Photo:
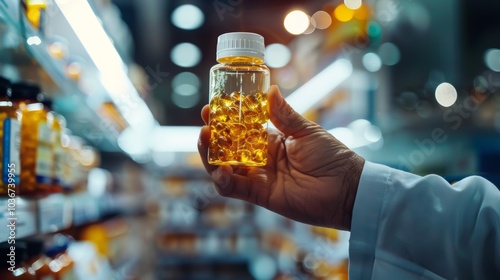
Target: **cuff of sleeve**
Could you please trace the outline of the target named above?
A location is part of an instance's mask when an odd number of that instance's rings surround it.
[[[366,161],[360,179],[353,209],[353,215],[351,225],[351,230],[349,250],[349,275],[351,279],[370,279],[371,277],[375,254],[375,250],[378,234],[380,217],[384,199],[384,195],[389,183],[392,169],[386,166]]]

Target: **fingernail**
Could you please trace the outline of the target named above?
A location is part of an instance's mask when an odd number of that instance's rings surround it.
[[[219,189],[224,189],[229,185],[230,179],[230,175],[219,167],[220,168],[218,168],[212,172],[212,179]]]

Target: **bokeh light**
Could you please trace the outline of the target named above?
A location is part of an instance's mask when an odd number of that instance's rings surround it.
[[[334,15],[336,19],[342,22],[346,22],[351,20],[352,19],[354,15],[354,11],[350,9],[344,4],[340,4],[334,11]]]
[[[173,78],[172,82],[172,86],[173,92],[171,97],[173,103],[177,106],[181,108],[191,108],[197,105],[201,98],[200,93],[200,79],[194,73],[190,72],[183,72],[178,74]]]
[[[368,19],[370,15],[373,12],[365,5],[360,5],[362,6],[354,11],[354,16],[355,18],[360,20],[364,20]]]
[[[413,1],[415,2],[408,3],[407,12],[407,18],[414,28],[423,31],[427,30],[429,28],[431,21],[431,17],[427,8],[418,1]]]
[[[249,270],[252,276],[257,280],[263,280],[272,279],[275,274],[277,273],[277,269],[276,260],[265,254],[261,254],[253,258],[249,265]]]
[[[344,0],[344,3],[346,7],[352,10],[356,10],[360,8],[362,4],[362,1],[360,0]]]
[[[191,30],[199,28],[204,22],[204,15],[202,11],[197,7],[193,5],[189,4],[185,4],[178,7],[172,12],[171,20],[174,25],[182,29]]]
[[[457,92],[454,86],[449,83],[442,83],[436,88],[435,93],[435,97],[437,101],[441,106],[445,107],[449,107],[453,105],[456,102],[457,98]]]
[[[172,48],[170,56],[171,60],[177,65],[183,67],[191,67],[196,66],[200,62],[201,58],[201,52],[199,48],[195,45],[190,43],[180,43]]]
[[[32,36],[28,38],[27,39],[26,41],[28,45],[40,45],[42,43],[42,39],[41,41],[40,37],[36,36]]]
[[[370,72],[376,72],[381,69],[382,63],[382,62],[379,56],[376,54],[372,52],[369,52],[364,55],[362,59],[363,66]]]
[[[325,29],[329,27],[331,25],[332,21],[331,17],[328,12],[322,11],[316,11],[312,16],[313,21],[314,19],[314,24],[317,29]]]
[[[194,92],[194,88],[189,85],[183,85],[183,86],[176,89],[172,94],[171,99],[172,97],[172,102],[177,106],[184,109],[191,108],[197,105],[200,100],[200,96],[199,91]],[[187,93],[191,93],[192,94],[187,94]],[[182,91],[177,91],[180,90]]]
[[[189,84],[192,85],[198,89],[199,89],[200,85],[200,81],[199,77],[195,74],[191,72],[181,72],[174,77],[172,81],[172,88],[174,89],[185,84]]]
[[[493,71],[498,72],[500,72],[500,49],[496,49],[492,48],[493,49],[488,49],[485,53],[484,57],[484,61],[487,67]]]
[[[305,31],[302,32],[302,34],[309,34],[313,33],[316,29],[316,25],[315,21],[312,17],[308,17],[309,21],[309,24]]]
[[[295,88],[298,84],[299,80],[299,75],[295,69],[291,67],[289,68],[285,68],[280,71],[277,71],[276,75],[278,86],[279,84],[280,88],[287,89],[291,89]]]
[[[372,143],[375,143],[382,139],[382,134],[381,129],[377,126],[370,124],[370,125],[366,127],[363,134],[366,139],[367,140]]]
[[[288,47],[282,44],[281,44],[275,43],[277,44],[271,44],[266,47],[265,52],[266,61],[266,65],[273,68],[280,68],[288,64],[291,58],[291,52]]]
[[[378,54],[380,57],[383,64],[386,65],[390,66],[395,65],[400,61],[401,56],[399,48],[394,44],[389,42],[388,42],[381,44],[378,49]]]
[[[287,31],[292,34],[297,35],[301,34],[307,30],[310,24],[310,20],[308,15],[302,11],[298,10],[291,11],[293,12],[288,13],[284,20],[284,26]]]
[[[380,37],[382,33],[382,29],[380,25],[375,21],[370,21],[366,28],[367,34],[372,38],[378,38]]]

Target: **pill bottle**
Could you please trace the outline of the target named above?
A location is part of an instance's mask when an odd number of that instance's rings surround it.
[[[53,132],[52,131],[52,116],[48,114],[46,109],[42,102],[44,98],[40,88],[37,85],[29,83],[17,83],[12,85],[12,89],[11,98],[19,109],[21,114],[21,133],[20,156],[21,165],[20,184],[20,193],[25,195],[44,194],[50,193],[52,185],[53,156],[52,143]]]
[[[0,77],[0,159],[0,168],[1,172],[0,189],[0,196],[7,196],[14,197],[17,191],[17,187],[19,182],[20,168],[20,117],[17,109],[9,98],[11,94],[11,85],[10,80]]]
[[[58,113],[53,110],[53,101],[50,99],[44,99],[42,102],[47,113],[47,117],[52,120],[50,129],[52,134],[51,139],[51,145],[52,165],[50,173],[51,175],[51,182],[52,186],[49,192],[52,193],[59,193],[63,191],[62,179],[63,161],[63,157],[65,152],[62,143],[63,132],[66,128],[66,119],[62,115]]]
[[[264,38],[260,35],[254,33],[240,32],[225,33],[218,37],[216,58],[219,63],[210,69],[210,108],[209,123],[211,134],[208,155],[208,162],[215,165],[228,164],[232,165],[263,166],[267,163],[268,136],[267,131],[268,113],[267,94],[270,84],[270,71],[264,63]]]
[[[51,243],[48,247],[45,253],[48,257],[52,259],[49,264],[49,267],[55,277],[53,278],[56,280],[73,280],[77,279],[74,269],[74,261],[68,253],[67,250],[69,246],[72,241],[72,237],[61,234],[57,234],[52,237]]]

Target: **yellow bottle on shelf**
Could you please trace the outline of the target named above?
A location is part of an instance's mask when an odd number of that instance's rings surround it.
[[[0,168],[1,172],[0,189],[0,196],[7,196],[14,197],[17,193],[17,187],[19,183],[20,167],[20,156],[19,152],[20,146],[20,124],[18,111],[12,102],[9,98],[11,94],[11,85],[9,80],[0,77]]]
[[[39,87],[33,84],[25,83],[12,84],[12,99],[20,110],[21,114],[21,134],[20,157],[21,166],[20,183],[20,193],[29,195],[36,194],[45,194],[50,193],[52,182],[53,158],[52,139],[53,135],[52,130],[52,117],[47,111],[42,103],[43,96]]]
[[[62,143],[62,138],[63,132],[66,128],[66,120],[63,116],[56,112],[52,110],[53,104],[52,100],[48,99],[42,100],[42,102],[47,113],[47,117],[52,120],[51,125],[51,129],[52,135],[51,139],[52,159],[52,166],[51,170],[52,186],[50,190],[51,193],[58,193],[63,191],[62,180],[62,174],[64,167],[61,165],[64,165],[63,158],[65,152]]]
[[[31,24],[32,24],[35,29],[40,29],[43,27],[43,23],[45,11],[47,7],[47,0],[22,0],[21,2],[22,6],[25,11],[26,15],[26,17]]]
[[[208,156],[209,163],[217,165],[224,164],[256,166],[264,166],[267,162],[267,147],[268,143],[267,124],[268,120],[267,105],[267,94],[270,84],[270,71],[264,63],[264,38],[258,34],[242,32],[233,32],[219,36],[217,46],[217,59],[219,63],[210,69],[210,118],[209,123],[211,134]]]

